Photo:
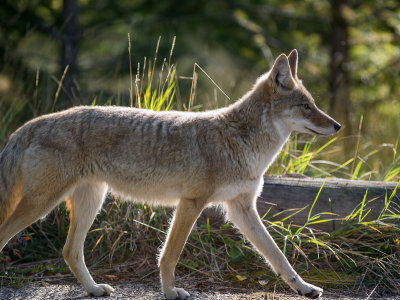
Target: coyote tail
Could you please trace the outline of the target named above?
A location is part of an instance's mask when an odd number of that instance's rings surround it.
[[[23,156],[24,143],[17,137],[21,134],[16,133],[11,136],[4,148],[0,153],[0,226],[11,213],[12,213],[19,202],[20,201],[18,188],[20,184],[18,180],[20,170]]]

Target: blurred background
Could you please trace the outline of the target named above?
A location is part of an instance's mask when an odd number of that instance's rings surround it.
[[[130,94],[132,81],[146,80],[147,70],[152,70],[152,80],[161,82],[173,65],[176,72],[172,109],[185,110],[190,104],[193,110],[205,110],[229,104],[249,90],[257,77],[270,68],[276,56],[283,52],[288,54],[294,47],[300,52],[299,75],[320,106],[345,126],[336,144],[334,158],[341,166],[352,156],[353,171],[356,157],[363,162],[365,179],[372,173],[386,174],[385,170],[396,170],[400,165],[398,151],[400,116],[400,11],[399,0],[307,0],[303,1],[285,0],[262,1],[258,0],[211,0],[189,1],[174,0],[156,1],[130,0],[2,0],[0,6],[0,145],[4,143],[10,133],[32,117],[80,104],[107,104],[130,105],[132,98]]]

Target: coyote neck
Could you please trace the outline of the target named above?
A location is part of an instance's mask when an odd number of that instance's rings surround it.
[[[265,96],[261,97],[256,89],[247,94],[241,99],[229,107],[225,114],[225,119],[229,127],[233,128],[235,137],[240,140],[240,144],[245,145],[245,150],[250,160],[257,170],[253,170],[260,174],[264,173],[269,166],[273,161],[289,138],[291,132],[286,125],[280,114],[273,111],[272,106],[272,102],[270,98]]]

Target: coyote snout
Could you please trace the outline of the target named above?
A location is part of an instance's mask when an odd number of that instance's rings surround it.
[[[48,213],[62,201],[66,201],[70,216],[70,227],[63,253],[66,263],[87,292],[96,296],[109,295],[114,289],[106,284],[96,284],[85,265],[83,247],[86,234],[101,207],[107,190],[138,201],[176,207],[172,221],[159,260],[161,287],[166,299],[186,299],[190,294],[183,289],[175,287],[175,267],[187,238],[199,215],[206,206],[217,205],[224,207],[227,217],[247,238],[271,266],[295,292],[310,298],[319,298],[323,289],[307,283],[297,274],[268,232],[256,209],[256,201],[262,187],[264,173],[294,130],[319,135],[328,135],[340,130],[340,124],[317,108],[312,97],[297,77],[297,51],[293,50],[289,56],[280,54],[271,70],[259,78],[253,89],[231,106],[216,110],[198,113],[176,112],[154,112],[148,110],[114,106],[100,107],[78,107],[37,118],[27,123],[12,134],[0,155],[0,251],[14,235]]]
[[[320,135],[328,135],[333,134],[340,130],[341,126],[338,122],[333,119],[314,105],[312,106],[305,104],[302,109],[303,109],[305,116],[304,127],[305,131],[298,131]]]

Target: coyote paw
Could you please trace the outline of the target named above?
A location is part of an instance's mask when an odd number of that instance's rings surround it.
[[[175,288],[175,287],[167,291],[164,291],[164,297],[169,300],[172,299],[188,299],[190,296],[191,295],[182,288]]]
[[[297,289],[298,294],[302,296],[305,296],[312,299],[316,299],[320,297],[322,295],[323,289],[320,288],[310,284],[304,282],[304,283],[301,289]]]
[[[104,296],[109,295],[115,290],[110,285],[106,284],[97,284],[95,285],[89,289],[87,291],[90,296],[94,296],[98,297],[99,296]]]

